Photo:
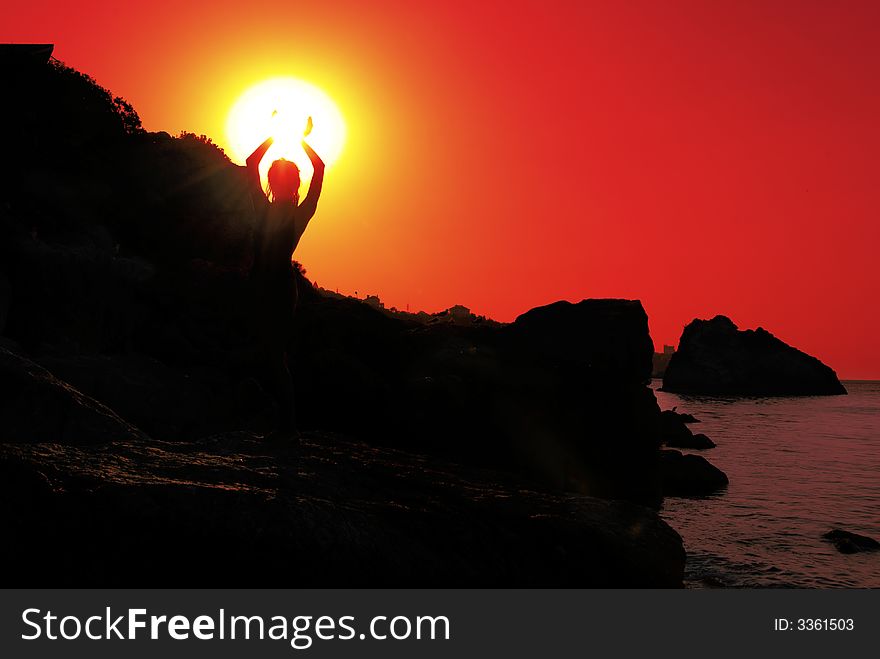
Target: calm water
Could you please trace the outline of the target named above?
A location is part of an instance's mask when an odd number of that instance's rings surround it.
[[[743,399],[684,396],[655,391],[661,408],[693,413],[702,422],[691,426],[693,432],[704,432],[718,444],[717,448],[700,453],[728,474],[730,486],[720,495],[695,499],[667,499],[661,515],[682,535],[688,554],[686,580],[690,587],[717,586],[750,587],[785,586],[808,587],[880,587],[880,552],[843,555],[820,537],[834,526],[880,539],[880,382],[845,382],[849,396]],[[654,389],[662,383],[655,379]]]

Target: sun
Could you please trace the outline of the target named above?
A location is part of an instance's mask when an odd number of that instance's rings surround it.
[[[230,110],[226,125],[227,141],[233,158],[242,163],[270,135],[275,141],[263,160],[261,168],[263,177],[273,159],[284,158],[296,162],[302,172],[304,181],[310,178],[312,167],[301,146],[301,140],[309,116],[313,117],[314,127],[307,140],[329,168],[340,157],[345,139],[345,124],[341,113],[331,98],[316,86],[289,76],[267,80],[252,86],[241,95]]]

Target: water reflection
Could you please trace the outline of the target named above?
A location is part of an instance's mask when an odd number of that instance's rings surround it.
[[[731,483],[725,493],[698,499],[668,499],[661,514],[681,533],[689,554],[687,578],[692,586],[880,587],[880,553],[842,555],[820,537],[835,526],[880,539],[880,382],[847,382],[849,396],[784,398],[740,398],[679,395],[656,391],[661,408],[689,412],[702,421],[692,429],[708,434],[719,446],[704,455],[728,474]]]

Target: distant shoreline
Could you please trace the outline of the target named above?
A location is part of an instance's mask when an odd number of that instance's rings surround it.
[[[880,378],[856,379],[846,379],[842,378],[839,380],[843,383],[880,383]],[[661,377],[651,377],[652,381],[656,380],[662,382],[663,378]]]

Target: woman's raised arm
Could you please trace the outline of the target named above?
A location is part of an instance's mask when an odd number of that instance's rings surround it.
[[[258,192],[265,197],[260,179],[259,166],[266,153],[274,141],[273,137],[269,137],[260,145],[256,148],[252,154],[248,157],[246,161],[248,176],[252,189],[253,194]]]
[[[306,198],[299,207],[306,222],[315,214],[318,200],[321,194],[324,175],[325,163],[304,139],[302,145],[313,166],[314,171]]]

